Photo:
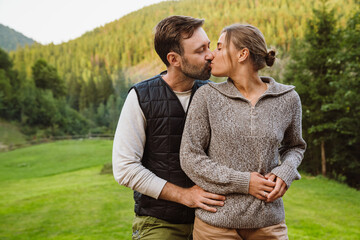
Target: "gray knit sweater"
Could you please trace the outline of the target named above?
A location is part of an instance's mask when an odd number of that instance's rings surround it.
[[[230,79],[222,83],[210,83],[200,88],[195,94],[189,109],[182,140],[180,154],[181,166],[185,172],[197,185],[210,192],[226,195],[225,205],[217,208],[217,212],[213,213],[200,209],[196,209],[196,216],[210,225],[226,228],[258,228],[278,224],[285,219],[283,202],[281,198],[271,203],[267,203],[254,197],[248,193],[251,172],[258,172],[264,175],[270,172],[283,179],[289,188],[292,181],[300,178],[297,168],[301,163],[306,146],[301,134],[301,104],[300,99],[293,86],[282,85],[267,77],[261,77],[262,81],[270,83],[268,89],[259,99],[254,108],[242,95],[236,88]]]

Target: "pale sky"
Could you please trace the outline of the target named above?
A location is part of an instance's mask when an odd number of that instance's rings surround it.
[[[97,27],[101,26],[120,18],[125,15],[149,5],[160,2],[165,0],[0,0],[0,23],[9,27],[42,44],[48,44],[52,42],[56,44],[80,37],[84,33],[92,30]]]

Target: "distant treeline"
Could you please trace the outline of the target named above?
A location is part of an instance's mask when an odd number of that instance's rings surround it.
[[[69,83],[66,85],[63,78],[60,77],[56,68],[42,59],[37,60],[32,66],[32,75],[30,79],[27,79],[13,68],[13,63],[6,52],[0,48],[0,118],[10,121],[18,122],[21,126],[22,132],[27,135],[40,138],[54,136],[86,134],[91,133],[113,133],[115,129],[122,106],[127,94],[128,82],[120,71],[116,78],[111,79],[105,71],[96,72],[98,81],[95,83],[92,76],[86,84],[81,79],[71,78]]]
[[[162,19],[170,15],[187,15],[205,19],[204,27],[212,43],[214,49],[220,32],[224,26],[237,22],[248,23],[258,27],[265,35],[268,45],[277,48],[279,53],[287,52],[295,39],[303,39],[307,20],[312,17],[311,7],[320,5],[322,0],[309,1],[305,0],[244,0],[240,1],[226,0],[182,0],[180,1],[166,1],[142,9],[125,16],[120,19],[85,34],[80,38],[58,45],[49,44],[45,46],[39,44],[11,53],[14,62],[14,66],[19,72],[23,72],[27,77],[31,77],[31,66],[39,59],[44,59],[50,64],[57,68],[60,76],[68,83],[72,77],[80,78],[86,83],[93,77],[97,81],[93,73],[102,64],[109,75],[117,75],[118,71],[141,64],[141,68],[149,65],[153,67],[147,68],[151,75],[157,72],[161,63],[153,48],[153,34],[155,25]],[[336,16],[339,20],[337,24],[344,26],[346,21],[358,4],[356,0],[330,0],[327,5],[336,9]],[[131,77],[138,74],[139,67],[129,72]]]

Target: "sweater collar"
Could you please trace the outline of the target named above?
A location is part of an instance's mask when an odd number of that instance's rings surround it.
[[[294,89],[295,87],[291,85],[286,85],[278,83],[272,78],[270,77],[260,77],[262,81],[269,84],[267,89],[261,97],[261,98],[265,96],[278,96],[286,93]],[[229,77],[226,82],[216,83],[210,82],[209,85],[220,92],[228,97],[233,98],[240,98],[246,100],[246,99],[235,86],[233,82]]]

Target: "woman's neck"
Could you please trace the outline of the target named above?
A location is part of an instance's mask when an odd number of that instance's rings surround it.
[[[255,71],[249,68],[241,68],[243,69],[238,69],[234,75],[229,77],[233,80],[235,86],[245,98],[249,100],[253,105],[257,102],[258,98],[267,90],[267,85],[260,78],[258,74],[258,71]]]

